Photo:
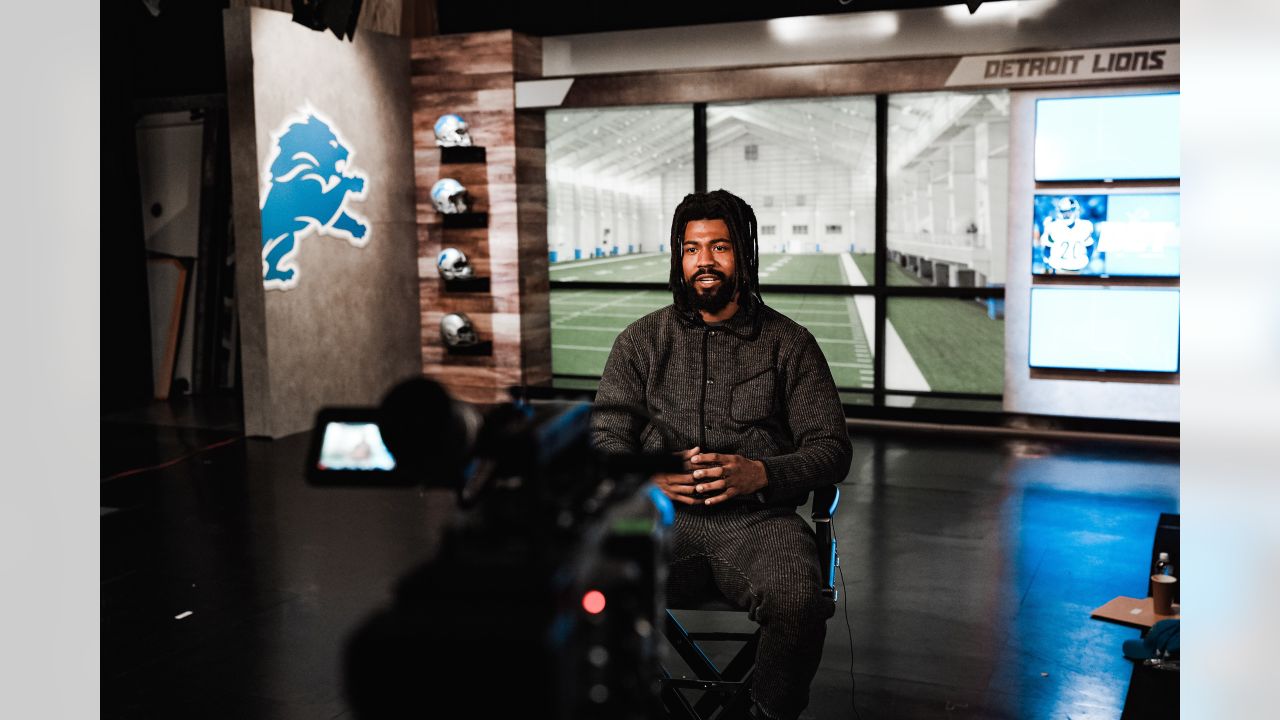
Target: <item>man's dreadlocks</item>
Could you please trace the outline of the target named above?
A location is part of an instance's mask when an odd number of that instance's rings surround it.
[[[700,314],[693,308],[685,284],[682,260],[684,232],[688,222],[700,220],[722,220],[727,224],[735,258],[734,297],[743,311],[750,311],[756,303],[763,304],[758,287],[758,271],[759,259],[756,215],[750,205],[732,193],[721,189],[705,193],[687,194],[675,210],[671,232],[671,264],[669,287],[673,293],[675,307],[683,317],[700,320]]]

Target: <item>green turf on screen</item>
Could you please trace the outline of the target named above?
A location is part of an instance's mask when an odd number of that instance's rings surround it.
[[[973,301],[899,298],[891,301],[889,318],[932,390],[993,393],[1003,392],[1003,321],[988,319],[982,306]],[[558,290],[552,294],[553,368],[557,374],[599,375],[618,332],[636,319],[671,302],[667,291],[604,291]],[[816,336],[839,387],[871,387],[870,343],[849,298],[832,296],[766,294],[766,302],[808,328]],[[844,279],[838,255],[762,255],[761,270],[770,272],[762,281],[770,284],[841,283]],[[578,279],[665,282],[668,267],[667,256],[655,254],[584,266],[585,261],[553,265],[553,278],[564,279],[570,268]],[[918,279],[896,264],[887,266],[891,285],[922,285]],[[874,257],[856,254],[853,259],[866,279],[874,278]],[[607,270],[608,274],[589,274]]]
[[[560,281],[643,282],[664,282],[668,281],[670,256],[666,254],[647,253],[632,255],[555,263],[550,266],[550,279]],[[845,282],[840,266],[839,254],[762,254],[760,258],[760,283],[765,284],[828,284],[839,285]]]
[[[553,370],[557,374],[600,375],[617,334],[630,323],[647,313],[669,304],[671,295],[664,291],[595,290],[589,291],[556,289],[551,295]],[[830,364],[838,387],[871,387],[870,346],[849,300],[841,297],[769,293],[764,300],[769,304],[811,330]]]
[[[889,263],[887,266],[888,286],[920,286],[924,284],[922,280],[918,278],[908,271],[895,263]],[[855,255],[854,260],[861,272],[869,283],[874,283],[874,255]]]
[[[889,302],[888,320],[892,323],[912,357],[933,390],[944,391],[1000,394],[1003,390],[1004,321],[988,319],[985,305],[966,299],[891,298]]]
[[[1003,392],[1004,321],[989,319],[984,305],[972,300],[952,299],[895,298],[890,300],[888,317],[932,390],[999,394]],[[921,286],[925,283],[895,262],[887,265],[889,284],[896,286]],[[874,257],[854,256],[860,270],[870,279],[874,273]]]

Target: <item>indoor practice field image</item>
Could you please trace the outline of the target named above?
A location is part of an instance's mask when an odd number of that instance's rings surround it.
[[[896,390],[921,391],[936,389],[959,392],[1000,393],[1001,377],[997,360],[1003,353],[1003,319],[990,319],[985,303],[950,299],[898,298],[890,299],[886,351],[887,386]],[[874,298],[869,295],[823,295],[768,292],[768,285],[867,285],[866,277],[873,272],[873,256],[845,253],[761,254],[760,278],[766,303],[809,329],[819,342],[839,389],[854,390],[872,387],[874,334]],[[551,297],[553,369],[557,376],[599,376],[616,336],[631,322],[672,302],[666,290],[554,289]],[[552,281],[639,282],[666,282],[670,257],[663,252],[554,263],[551,267]],[[909,271],[890,263],[890,284],[921,284]]]

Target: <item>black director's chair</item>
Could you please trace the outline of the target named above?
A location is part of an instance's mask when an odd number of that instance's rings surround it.
[[[750,692],[759,641],[759,627],[753,632],[689,632],[677,619],[671,610],[699,610],[744,612],[720,596],[687,606],[666,609],[664,633],[676,651],[696,677],[673,677],[667,668],[663,668],[662,687],[662,701],[669,717],[678,720],[703,720],[715,714],[716,720],[734,720],[745,717],[751,703]],[[832,485],[813,491],[812,514],[816,536],[816,544],[822,576],[821,594],[834,600],[838,599],[834,584],[836,568],[839,562],[832,523],[840,495],[838,486]],[[720,669],[698,645],[698,641],[727,641],[743,643],[737,652],[724,668]],[[691,690],[702,691],[702,696],[692,702],[684,693]]]

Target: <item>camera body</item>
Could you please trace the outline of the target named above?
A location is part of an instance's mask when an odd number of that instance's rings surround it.
[[[665,535],[674,513],[668,499],[646,481],[653,472],[670,470],[671,458],[601,456],[590,448],[590,406],[584,403],[506,404],[483,411],[453,401],[433,382],[421,378],[400,385],[375,409],[328,409],[321,412],[313,438],[308,477],[316,485],[396,485],[452,488],[465,512],[444,534],[438,555],[399,581],[392,605],[375,613],[349,639],[344,665],[346,694],[357,719],[427,716],[451,706],[472,706],[478,716],[637,719],[660,715],[661,591],[665,584]],[[341,461],[336,439],[354,448],[355,459]]]

